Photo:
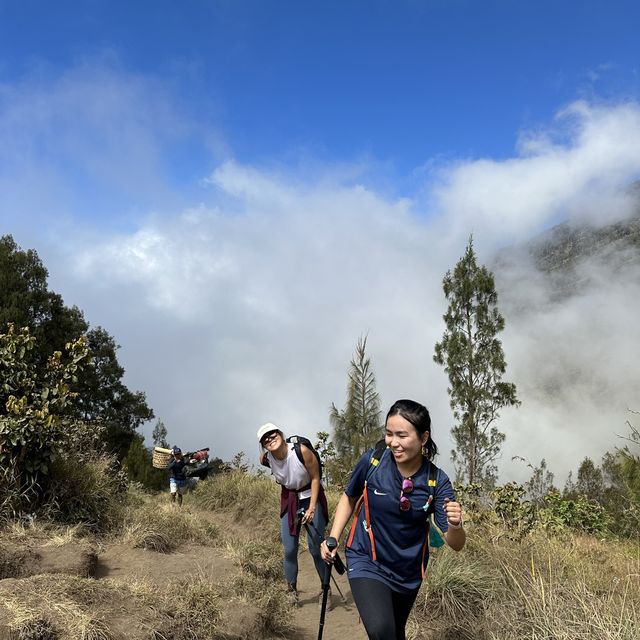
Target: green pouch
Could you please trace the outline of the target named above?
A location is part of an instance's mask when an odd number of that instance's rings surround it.
[[[429,546],[433,548],[438,548],[442,547],[445,543],[442,532],[435,523],[433,516],[432,515],[430,519],[429,534]]]

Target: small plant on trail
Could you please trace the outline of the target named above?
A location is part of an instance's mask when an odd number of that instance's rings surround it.
[[[179,580],[172,586],[173,597],[171,604],[177,621],[196,638],[215,638],[218,625],[222,617],[222,606],[221,595],[217,588],[208,581],[201,577],[192,577]]]

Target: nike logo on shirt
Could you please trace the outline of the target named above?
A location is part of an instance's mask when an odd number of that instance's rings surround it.
[[[376,489],[374,489],[374,494],[376,495],[383,496],[388,494],[386,493],[380,492]]]

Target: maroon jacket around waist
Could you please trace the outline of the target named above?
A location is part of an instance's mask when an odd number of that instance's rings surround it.
[[[311,485],[310,483],[298,490],[291,490],[281,485],[280,518],[288,512],[288,522],[290,535],[294,536],[298,535],[299,519],[297,515],[300,499],[299,501],[298,492],[310,489]],[[325,520],[328,521],[328,506],[326,496],[324,489],[321,484],[318,499],[318,504],[323,510],[325,516]]]

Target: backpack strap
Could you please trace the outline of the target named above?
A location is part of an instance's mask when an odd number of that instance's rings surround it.
[[[294,444],[294,450],[299,461],[304,465],[304,459],[303,454],[301,448],[301,442],[299,437],[294,435],[287,438],[286,442]]]
[[[306,446],[313,454],[318,462],[320,477],[322,480],[323,470],[323,463],[318,452],[309,439],[303,436],[294,435],[287,438],[286,442],[294,445],[294,450],[299,461],[306,467],[303,453],[301,449],[301,445]]]
[[[374,450],[370,459],[370,466],[365,479],[365,485],[368,480],[371,476],[377,469],[388,447],[387,447],[384,438],[376,443]]]
[[[357,505],[346,547],[350,549],[354,537],[361,509],[364,504],[366,525],[370,541],[372,554],[374,562],[377,558],[373,533],[371,526],[367,487],[368,480],[377,469],[387,449],[384,438],[376,443],[375,447],[370,459],[370,465],[365,478],[363,492],[362,496]]]
[[[427,514],[427,528],[425,536],[425,541],[423,545],[421,567],[422,577],[424,578],[426,574],[426,560],[428,560],[427,553],[429,546],[436,548],[443,546],[444,542],[440,529],[436,525],[434,517],[435,507],[435,494],[440,475],[440,469],[430,460],[429,465],[427,487],[429,496],[427,502],[423,508]]]

